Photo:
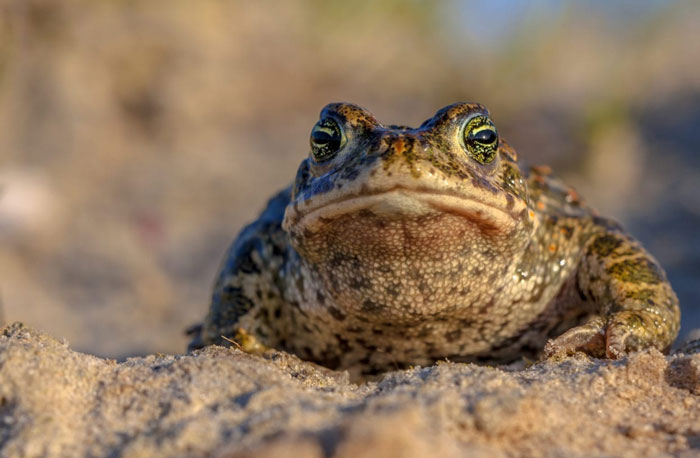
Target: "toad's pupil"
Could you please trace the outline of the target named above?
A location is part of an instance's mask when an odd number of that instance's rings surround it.
[[[322,145],[332,144],[334,142],[339,142],[339,139],[338,139],[326,132],[317,130],[313,132],[312,140],[315,144]]]
[[[471,140],[484,144],[493,144],[496,140],[496,135],[495,131],[489,129],[485,129],[472,134],[471,136]]]
[[[323,130],[317,129],[312,132],[311,139],[312,144],[316,149],[314,155],[317,160],[324,160],[328,158],[340,148],[341,138],[339,134],[335,131],[330,133]]]

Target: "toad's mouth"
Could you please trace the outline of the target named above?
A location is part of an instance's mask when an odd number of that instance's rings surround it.
[[[471,196],[427,189],[411,189],[398,186],[390,189],[373,192],[367,192],[362,195],[349,195],[316,204],[312,201],[294,202],[287,207],[283,225],[286,230],[294,229],[313,232],[319,231],[330,222],[340,217],[352,214],[389,220],[399,220],[437,214],[449,214],[461,217],[476,225],[484,231],[502,233],[511,231],[517,224],[518,216],[502,208],[495,202],[486,202]]]

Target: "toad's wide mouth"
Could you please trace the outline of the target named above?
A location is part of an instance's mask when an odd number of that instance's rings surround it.
[[[473,196],[426,189],[411,189],[398,186],[390,189],[367,192],[362,195],[348,195],[314,205],[314,201],[293,202],[287,207],[283,225],[286,230],[299,229],[306,231],[316,232],[331,221],[344,215],[355,214],[397,220],[435,214],[451,214],[465,218],[487,231],[508,232],[517,225],[517,215],[508,211],[494,203],[482,201]]]

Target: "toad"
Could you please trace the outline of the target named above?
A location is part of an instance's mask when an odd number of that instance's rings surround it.
[[[525,357],[583,352],[595,357],[618,358],[645,347],[668,348],[679,331],[680,315],[677,298],[659,263],[615,221],[597,215],[573,190],[551,174],[547,167],[522,168],[515,150],[499,134],[486,107],[472,103],[457,103],[442,109],[417,128],[382,124],[363,108],[346,102],[326,105],[311,132],[309,155],[302,160],[293,184],[272,198],[259,218],[241,231],[226,255],[215,284],[211,306],[202,325],[194,328],[191,349],[234,341],[249,352],[273,347],[331,368],[367,374],[443,360],[498,363]]]

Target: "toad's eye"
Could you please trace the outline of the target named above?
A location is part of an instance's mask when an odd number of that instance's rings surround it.
[[[482,164],[490,164],[495,158],[498,145],[498,135],[494,125],[486,116],[477,116],[468,120],[463,131],[464,148],[474,160]]]
[[[313,128],[311,133],[310,140],[313,158],[317,162],[323,162],[329,160],[334,157],[337,153],[344,145],[345,141],[345,137],[341,128],[337,122],[330,118],[323,118]]]

